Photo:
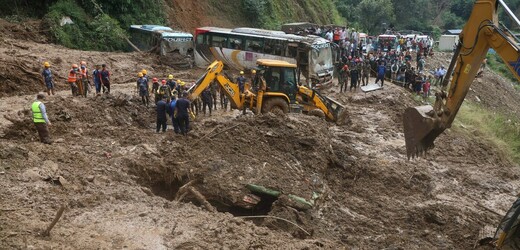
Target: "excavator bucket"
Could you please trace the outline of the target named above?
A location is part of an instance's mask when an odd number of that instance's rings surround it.
[[[433,143],[435,139],[444,129],[438,128],[436,120],[439,119],[434,117],[434,111],[432,106],[426,105],[427,106],[411,107],[406,109],[404,113],[403,119],[404,133],[408,159],[420,156],[429,149],[433,148],[434,144]]]

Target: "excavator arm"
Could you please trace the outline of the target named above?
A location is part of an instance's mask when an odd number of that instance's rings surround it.
[[[220,61],[214,61],[207,69],[206,71],[188,91],[189,95],[189,99],[193,101],[215,80],[220,85],[221,89],[230,100],[231,107],[239,109],[243,108],[245,100],[245,94],[240,94],[238,85],[230,81],[225,75],[221,74],[225,65]]]
[[[514,37],[506,30],[500,28],[498,20],[498,8],[500,3],[506,9],[507,13],[518,22],[516,18],[502,0],[477,0],[473,8],[471,16],[461,32],[460,39],[443,83],[443,89],[440,93],[436,93],[436,100],[434,106],[424,106],[407,108],[404,114],[403,121],[405,138],[408,158],[419,156],[434,147],[434,141],[445,129],[450,128],[455,117],[460,108],[479,69],[490,47],[496,51],[516,77],[520,81],[520,65],[519,48]],[[444,87],[448,85],[451,74],[454,73],[447,94],[444,90]]]

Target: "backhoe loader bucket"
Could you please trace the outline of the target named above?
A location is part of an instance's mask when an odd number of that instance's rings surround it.
[[[433,143],[435,139],[444,129],[438,128],[438,118],[434,117],[434,111],[432,106],[428,105],[427,106],[411,107],[406,109],[403,117],[404,133],[408,159],[420,156],[429,149],[433,148],[434,144]]]

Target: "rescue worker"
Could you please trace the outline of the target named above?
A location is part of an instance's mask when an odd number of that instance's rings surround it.
[[[176,103],[175,110],[176,115],[178,120],[180,131],[182,135],[187,136],[187,134],[189,130],[189,117],[192,112],[190,108],[191,103],[188,99],[187,101],[188,94],[185,90],[182,94],[182,98],[178,99]]]
[[[167,99],[163,98],[158,101],[156,106],[157,118],[157,124],[156,131],[158,134],[162,128],[162,132],[165,132],[167,128],[167,116],[166,118],[167,106],[166,100]]]
[[[148,106],[149,104],[149,87],[147,82],[144,78],[142,73],[140,71],[138,74],[137,86],[137,90],[142,100],[143,104],[143,105]]]
[[[146,82],[146,83],[149,87],[149,78],[147,74],[147,70],[146,69],[142,69],[141,73],[143,74],[143,78]]]
[[[348,91],[347,90],[348,80],[348,76],[350,72],[349,68],[348,63],[345,63],[343,67],[341,68],[340,73],[339,81],[340,87],[340,93]]]
[[[217,92],[219,87],[217,82],[213,81],[210,85],[209,87],[209,91],[211,92],[212,103],[213,105],[213,109],[216,110],[217,108],[216,99],[217,101]],[[211,105],[210,107],[210,115],[211,113]]]
[[[106,64],[102,64],[101,77],[102,82],[103,86],[103,93],[111,94],[110,93],[110,73],[106,67]]]
[[[154,101],[156,105],[160,99],[158,98],[160,97],[158,91],[160,84],[159,86],[158,80],[157,78],[153,78],[152,81],[152,92],[154,95]]]
[[[391,79],[392,81],[396,81],[397,79],[397,75],[399,68],[397,61],[394,61],[391,66]]]
[[[45,98],[45,94],[38,94],[36,100],[32,103],[31,108],[33,116],[33,121],[35,125],[39,135],[40,141],[45,144],[51,144],[48,126],[51,126],[51,122],[49,121],[44,103],[42,102]]]
[[[53,79],[52,72],[50,68],[50,63],[48,62],[44,62],[44,68],[42,72],[42,75],[44,83],[46,87],[47,94],[50,95],[52,94],[53,96],[55,93],[54,88],[54,84]]]
[[[362,82],[363,86],[364,86],[368,85],[369,81],[370,72],[371,70],[371,66],[369,60],[365,60],[362,67],[363,67],[362,74]]]
[[[76,64],[72,64],[71,69],[69,72],[67,81],[71,87],[72,95],[75,96],[78,94],[78,87],[76,83],[78,79],[79,70],[78,69],[78,65]]]
[[[168,77],[167,85],[168,85],[171,91],[175,90],[176,88],[177,83],[174,79],[173,75],[170,74]]]
[[[244,72],[242,71],[240,71],[240,73],[239,77],[237,77],[236,81],[238,85],[239,88],[239,92],[241,93],[245,92],[244,91],[246,80],[246,78],[244,76]]]
[[[185,83],[179,79],[177,79],[177,83],[178,83],[176,87],[177,92],[179,95],[184,91],[183,87],[184,88]]]
[[[350,69],[350,73],[349,74],[351,79],[350,90],[351,92],[353,87],[355,91],[356,89],[357,91],[357,85],[359,78],[359,72],[358,67],[356,64],[356,62],[352,62]]]
[[[163,79],[161,82],[161,85],[158,90],[159,98],[160,99],[166,99],[167,104],[170,100],[171,90],[167,84],[166,80]]]
[[[168,106],[168,113],[171,118],[174,132],[175,133],[177,134],[181,132],[180,131],[177,117],[175,111],[177,99],[176,94],[177,96],[177,94],[176,90],[173,90],[174,94],[172,94],[171,100]]]
[[[102,84],[101,76],[100,65],[96,65],[92,75],[95,87],[96,95],[100,95]]]
[[[86,66],[86,62],[84,61],[83,60],[80,64],[80,75],[79,73],[80,83],[81,87],[79,88],[80,90],[80,95],[84,96],[86,98],[87,96],[90,83],[90,81],[87,67]]]
[[[211,108],[212,110],[212,100],[213,100],[211,92],[209,87],[208,87],[201,93],[203,105],[202,110],[205,116],[206,114],[206,107],[208,107],[209,111],[209,113],[210,117],[212,113]]]

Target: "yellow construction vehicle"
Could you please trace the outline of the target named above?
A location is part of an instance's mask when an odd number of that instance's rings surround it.
[[[433,147],[433,142],[445,129],[450,128],[453,121],[490,47],[497,52],[518,80],[520,80],[520,70],[519,41],[507,28],[500,25],[498,18],[498,7],[502,6],[511,19],[519,26],[520,22],[518,19],[502,0],[477,0],[474,5],[472,12],[460,35],[460,39],[442,85],[443,91],[436,93],[436,100],[434,106],[424,106],[409,108],[405,110],[403,121],[405,138],[408,157],[416,157]],[[501,222],[495,234],[496,243],[498,248],[507,249],[520,249],[520,232],[519,227],[520,202],[519,198]],[[444,91],[450,81],[449,79],[453,72],[452,79],[447,92]]]
[[[314,115],[324,117],[328,120],[337,122],[341,122],[345,118],[346,114],[344,106],[332,99],[324,96],[314,90],[298,85],[297,74],[297,65],[283,61],[264,59],[259,59],[257,62],[256,76],[253,80],[252,84],[245,87],[244,91],[241,93],[238,85],[230,80],[223,72],[224,64],[220,61],[214,61],[207,69],[205,73],[188,91],[190,100],[194,100],[214,81],[218,83],[229,99],[232,108],[243,110],[250,109],[256,114],[271,112],[282,112],[284,113],[302,111]]]

